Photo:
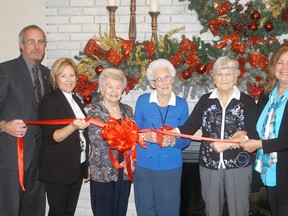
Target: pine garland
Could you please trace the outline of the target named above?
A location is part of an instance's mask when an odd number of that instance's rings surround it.
[[[149,84],[145,77],[145,71],[150,61],[161,58],[165,58],[171,61],[174,65],[177,71],[177,77],[174,84],[174,92],[177,94],[182,93],[184,98],[188,98],[189,96],[193,99],[200,96],[214,88],[213,82],[210,72],[215,60],[221,56],[227,55],[238,60],[241,68],[241,74],[238,80],[238,85],[241,90],[250,93],[253,97],[257,98],[265,83],[268,59],[271,54],[280,43],[287,41],[282,39],[288,32],[288,12],[286,0],[258,0],[250,1],[243,5],[237,0],[233,3],[228,1],[214,0],[189,0],[188,8],[196,12],[200,23],[203,27],[201,34],[210,30],[213,35],[212,43],[206,42],[199,37],[194,37],[190,40],[183,35],[180,41],[172,37],[174,33],[181,32],[183,28],[173,29],[164,36],[159,35],[159,41],[142,41],[144,42],[124,40],[119,38],[110,38],[106,32],[102,34],[100,29],[100,35],[89,40],[84,50],[75,58],[81,62],[78,65],[81,76],[78,87],[75,91],[85,98],[87,103],[91,103],[90,99],[98,100],[97,89],[97,81],[102,69],[109,67],[116,67],[121,69],[126,73],[129,85],[126,89],[127,95],[130,90],[139,88],[146,90]],[[87,85],[92,82],[94,85]],[[96,85],[96,89],[92,88]]]

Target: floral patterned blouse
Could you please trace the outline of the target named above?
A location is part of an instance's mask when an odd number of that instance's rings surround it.
[[[128,180],[128,176],[125,174],[123,174],[123,168],[119,170],[113,166],[109,157],[109,145],[100,135],[102,128],[94,125],[90,125],[88,129],[88,133],[90,142],[90,154],[89,158],[90,168],[90,176],[91,180],[99,182],[103,182],[118,181],[119,177],[125,180]],[[91,106],[90,105],[87,115],[88,118],[92,118],[97,119],[103,122],[107,123],[110,116],[108,111],[101,101],[100,102]],[[134,119],[133,111],[131,107],[125,104],[119,103],[121,114],[121,118]],[[118,150],[113,150],[114,157],[118,159]]]
[[[189,134],[194,134],[198,129],[202,128],[202,136],[219,139],[230,139],[236,131],[245,130],[249,138],[258,138],[258,134],[256,130],[257,115],[257,107],[253,98],[244,93],[241,92],[236,88],[232,97],[228,105],[224,109],[222,106],[219,99],[215,95],[216,91],[203,95],[199,100],[189,118],[184,125],[179,127],[180,133]],[[220,167],[228,169],[245,167],[250,165],[254,161],[253,154],[250,154],[241,148],[237,149],[229,149],[219,154],[210,147],[210,142],[203,141],[200,146],[199,159],[199,164],[204,167],[214,170],[220,169]]]

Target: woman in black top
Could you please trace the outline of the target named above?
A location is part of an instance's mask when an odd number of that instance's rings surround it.
[[[179,127],[180,132],[186,134],[195,134],[201,127],[203,137],[219,139],[230,139],[235,132],[246,130],[249,137],[257,137],[257,132],[255,127],[257,118],[257,108],[253,98],[241,92],[236,86],[237,77],[239,76],[238,61],[225,56],[220,58],[214,63],[212,74],[216,88],[210,93],[203,95],[199,100],[185,124]],[[245,216],[249,215],[249,200],[250,184],[252,180],[252,169],[253,155],[239,148],[239,144],[223,143],[212,143],[202,140],[199,154],[200,176],[202,188],[202,196],[205,202],[206,210],[206,215],[222,216],[225,194],[227,196],[229,215],[238,216]]]

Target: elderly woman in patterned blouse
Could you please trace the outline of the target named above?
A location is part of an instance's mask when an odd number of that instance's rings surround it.
[[[92,211],[94,215],[109,216],[125,216],[126,214],[130,192],[131,184],[125,171],[124,168],[118,169],[113,166],[108,155],[109,149],[109,144],[100,136],[101,128],[93,125],[91,125],[88,129],[89,138],[91,142],[90,161],[90,190]],[[104,122],[108,122],[109,117],[113,117],[119,121],[123,118],[134,119],[132,107],[120,102],[123,91],[127,85],[127,81],[124,73],[120,70],[112,68],[107,68],[102,71],[99,78],[99,84],[103,100],[98,103],[91,106],[88,112],[88,117],[97,119]],[[118,152],[117,150],[113,150],[113,153],[120,163],[125,164],[125,159],[122,153]]]
[[[256,125],[257,117],[257,108],[253,98],[243,93],[236,87],[237,77],[239,76],[238,61],[225,56],[220,58],[214,63],[212,74],[216,88],[210,93],[203,95],[199,100],[186,123],[178,128],[182,134],[194,134],[197,130],[201,128],[203,137],[207,137],[219,139],[244,139],[245,134],[237,131],[246,131],[249,138],[257,137]],[[199,154],[200,176],[202,188],[202,196],[205,202],[207,216],[221,216],[223,209],[225,192],[227,197],[228,205],[229,215],[238,216],[245,216],[249,215],[249,198],[250,186],[252,179],[252,170],[253,156],[239,147],[239,144],[227,143],[221,142],[213,143],[202,141]]]

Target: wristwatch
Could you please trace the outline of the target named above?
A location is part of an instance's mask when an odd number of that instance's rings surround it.
[[[145,140],[145,136],[144,132],[141,136],[141,138],[144,142]]]

